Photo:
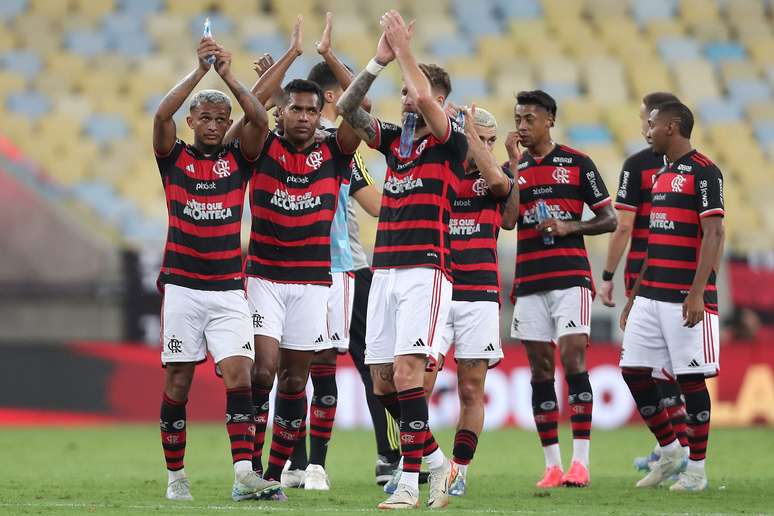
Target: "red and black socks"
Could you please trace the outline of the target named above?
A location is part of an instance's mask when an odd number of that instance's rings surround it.
[[[337,405],[336,365],[313,364],[310,369],[310,374],[313,386],[313,395],[311,403],[309,432],[310,436],[310,450],[309,463],[324,466],[329,443],[333,428]]]
[[[593,394],[588,372],[584,371],[579,373],[565,375],[568,387],[568,399],[573,440],[573,462],[580,462],[587,467],[589,463],[589,450],[592,420],[593,400]]]
[[[160,414],[160,429],[162,445],[170,482],[185,476],[184,469],[184,459],[186,443],[186,401],[176,401],[164,394],[161,405]]]
[[[239,387],[226,390],[226,427],[230,442],[232,459],[236,469],[249,471],[252,467],[252,463],[256,430],[251,387]]]
[[[629,388],[641,416],[662,447],[666,446],[676,441],[677,438],[666,410],[661,407],[658,389],[650,370],[643,370],[623,368],[622,375]]]
[[[269,399],[270,390],[254,385],[252,387],[252,400],[255,418],[255,441],[253,455],[253,470],[262,474],[263,470],[262,461],[262,451],[264,446],[266,430],[268,422],[269,406],[270,406]]]
[[[558,415],[559,417],[557,398],[554,386],[554,379],[531,383],[532,389],[532,401],[533,415],[545,457],[546,467],[561,466],[561,459],[559,450],[558,429]]]
[[[305,390],[295,393],[277,392],[275,407],[271,448],[265,478],[278,481],[280,480],[283,467],[293,451],[302,423],[305,419],[307,406],[306,401]]]

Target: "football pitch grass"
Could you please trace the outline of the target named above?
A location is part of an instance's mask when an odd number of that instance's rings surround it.
[[[194,498],[192,502],[168,502],[164,497],[166,478],[157,426],[147,425],[33,429],[0,429],[0,514],[227,514],[246,513],[356,514],[377,512],[376,505],[386,497],[374,481],[375,447],[371,433],[364,431],[335,431],[327,459],[333,489],[328,492],[288,490],[288,503],[232,502],[229,495],[233,477],[224,426],[193,423],[189,427],[186,466]],[[710,488],[702,493],[671,493],[666,488],[639,490],[633,485],[642,475],[632,468],[633,456],[645,454],[653,443],[649,433],[640,426],[611,431],[592,432],[591,486],[584,489],[561,488],[542,492],[533,486],[544,468],[537,436],[532,432],[515,430],[485,432],[468,475],[468,494],[462,498],[452,498],[447,514],[495,513],[608,514],[753,514],[774,513],[774,431],[769,428],[739,429],[715,429],[711,430],[708,467]],[[571,443],[568,427],[560,431],[565,468],[569,466]],[[439,431],[436,436],[446,452],[451,453],[452,431]],[[427,500],[427,486],[421,486],[422,501]]]

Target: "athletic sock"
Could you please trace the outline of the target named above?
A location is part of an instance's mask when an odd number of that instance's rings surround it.
[[[252,388],[252,399],[255,417],[255,425],[256,429],[255,440],[253,455],[253,470],[259,472],[263,473],[262,458],[262,452],[265,441],[265,435],[268,421],[270,389],[266,389],[253,385]]]
[[[271,480],[280,480],[282,470],[295,445],[302,422],[305,418],[306,408],[306,401],[305,390],[295,393],[277,392],[275,404],[275,414],[273,424],[272,440],[268,466],[264,478]]]
[[[704,378],[693,378],[700,375],[691,375],[690,379],[679,379],[681,389],[684,394],[687,414],[688,440],[690,451],[689,459],[693,462],[703,461],[706,456],[710,423],[711,407],[711,402]]]
[[[307,449],[306,445],[307,429],[306,417],[300,426],[296,442],[291,455],[289,469],[294,470],[305,470],[308,465]]]
[[[184,476],[184,459],[186,443],[186,401],[176,401],[164,394],[161,405],[160,414],[160,428],[161,438],[167,469],[169,473],[169,483]]]
[[[400,403],[398,399],[398,393],[395,392],[382,395],[376,395],[376,397],[384,407],[385,409],[396,422],[400,423],[401,413],[401,407]]]
[[[255,439],[255,428],[254,415],[250,387],[240,387],[226,390],[226,428],[229,435],[232,459],[236,471],[251,470]]]
[[[577,461],[588,467],[593,404],[593,395],[588,372],[565,375],[568,386],[568,400],[571,416],[570,415],[573,438],[573,462]]]
[[[688,447],[688,441],[686,417],[686,413],[684,399],[678,383],[675,381],[668,381],[656,380],[659,387],[661,398],[661,405],[668,413],[672,426],[682,447]]]
[[[554,386],[554,379],[540,382],[532,382],[532,402],[533,414],[539,436],[543,447],[546,465],[547,467],[556,466],[561,467],[561,460],[559,452],[558,429],[558,409],[557,398]]]
[[[423,458],[427,464],[430,470],[435,470],[442,467],[444,463],[445,456],[434,438],[434,437],[428,425],[426,432],[425,441],[425,445],[423,449]]]
[[[460,429],[455,433],[453,452],[453,460],[457,465],[466,467],[473,459],[477,445],[478,437],[475,432],[465,429]]]
[[[324,466],[333,428],[337,406],[336,365],[322,365],[316,364],[311,366],[311,377],[314,390],[310,412],[310,463]]]
[[[642,371],[635,369],[623,368],[622,375],[630,390],[640,414],[662,448],[676,441],[676,436],[667,412],[660,405],[658,389],[650,371]]]
[[[421,465],[423,453],[426,443],[428,411],[424,388],[418,387],[399,392],[397,397],[400,404],[400,412],[402,416],[400,422],[401,449],[403,460],[403,471],[399,483],[415,490],[418,490],[418,475]]]

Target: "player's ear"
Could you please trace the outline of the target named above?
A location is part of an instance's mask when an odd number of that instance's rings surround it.
[[[336,101],[334,93],[332,90],[326,90],[324,93],[324,99],[325,103],[333,103]]]
[[[193,117],[189,115],[189,116],[186,117],[187,125],[188,123],[189,128],[193,129],[194,128],[193,121]]]

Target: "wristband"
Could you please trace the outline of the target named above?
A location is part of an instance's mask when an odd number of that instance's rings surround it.
[[[603,270],[602,277],[603,281],[612,281],[612,280],[614,276],[614,272],[606,271],[608,270]]]
[[[378,76],[381,71],[385,68],[385,65],[380,65],[373,57],[367,65],[365,69],[369,73],[374,76]]]

